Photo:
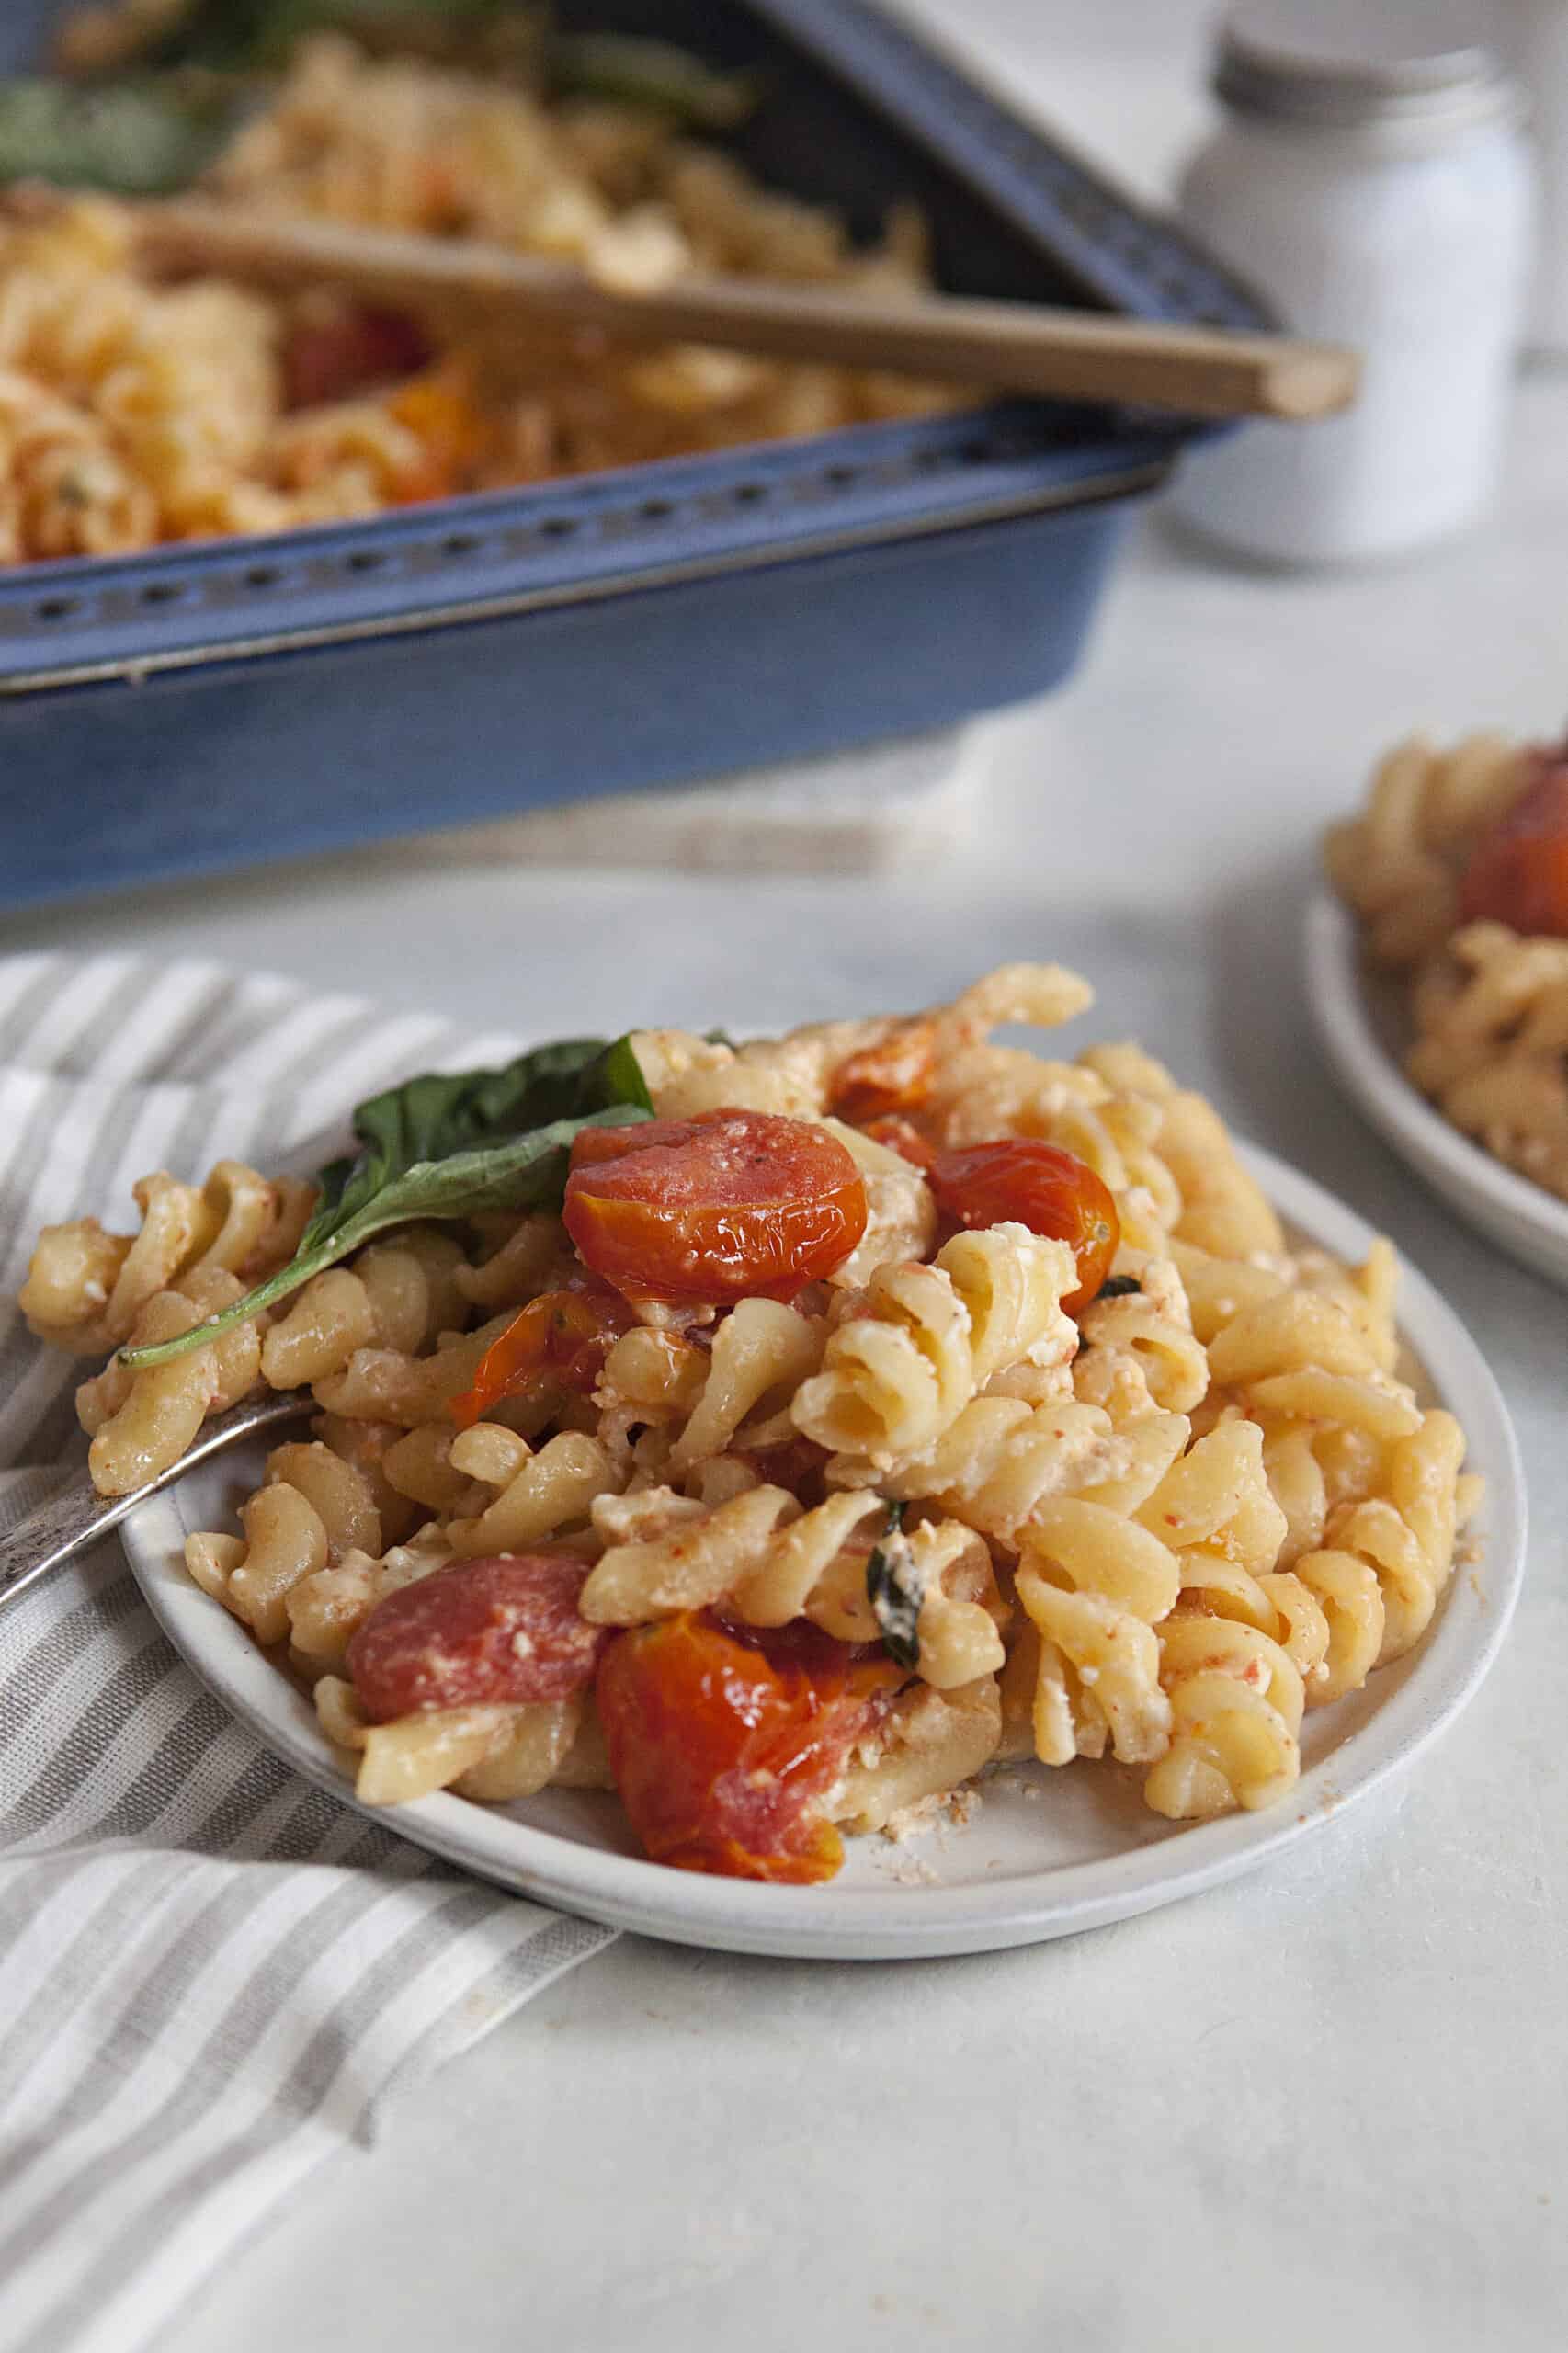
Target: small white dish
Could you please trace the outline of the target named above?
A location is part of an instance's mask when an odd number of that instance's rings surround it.
[[[1568,1285],[1568,1203],[1503,1165],[1449,1121],[1405,1077],[1401,1059],[1410,1033],[1401,983],[1365,968],[1352,915],[1325,892],[1315,897],[1308,909],[1305,954],[1306,987],[1314,1024],[1324,1053],[1346,1091],[1382,1137],[1459,1214],[1519,1262],[1560,1284]]]
[[[1517,1599],[1525,1557],[1526,1504],[1518,1451],[1501,1395],[1472,1339],[1430,1284],[1407,1267],[1401,1292],[1401,1329],[1435,1396],[1461,1418],[1488,1492],[1475,1529],[1480,1565],[1458,1568],[1426,1639],[1360,1691],[1306,1718],[1301,1781],[1278,1808],[1179,1829],[1143,1807],[1136,1775],[1104,1766],[1008,1772],[982,1786],[982,1802],[971,1824],[897,1847],[877,1837],[852,1840],[841,1876],[822,1888],[780,1888],[680,1872],[638,1857],[614,1800],[591,1793],[554,1790],[506,1808],[486,1808],[443,1792],[374,1817],[481,1877],[600,1921],[684,1944],[777,1956],[868,1960],[977,1952],[1045,1940],[1146,1911],[1233,1878],[1319,1831],[1335,1812],[1411,1763],[1472,1696],[1497,1653]],[[181,1556],[187,1533],[233,1524],[233,1506],[259,1478],[264,1449],[249,1457],[222,1457],[141,1508],[120,1530],[132,1567],[158,1620],[187,1663],[267,1747],[349,1805],[356,1802],[343,1760],[322,1734],[311,1702],[265,1657],[238,1621],[187,1579]],[[1268,1154],[1248,1148],[1246,1158],[1291,1228],[1347,1260],[1364,1256],[1373,1234],[1353,1211]]]

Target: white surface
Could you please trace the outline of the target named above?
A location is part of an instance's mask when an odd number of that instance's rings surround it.
[[[1568,2280],[1568,2003],[1564,1360],[1562,1298],[1455,1222],[1363,1124],[1317,1061],[1300,982],[1300,933],[1322,825],[1357,804],[1374,755],[1411,728],[1552,730],[1568,699],[1562,617],[1568,466],[1560,389],[1536,381],[1522,401],[1502,518],[1419,566],[1344,579],[1268,579],[1192,562],[1156,524],[1116,585],[1088,666],[1065,694],[1002,720],[997,776],[976,852],[915,884],[539,879],[392,854],[7,925],[8,941],[214,953],[491,1025],[722,1017],[737,994],[770,1014],[920,1000],[1003,954],[1056,953],[1094,972],[1103,1033],[1140,1030],[1247,1130],[1389,1229],[1455,1306],[1499,1374],[1521,1439],[1533,1507],[1531,1563],[1513,1633],[1483,1690],[1426,1765],[1270,1869],[1154,1915],[1009,1956],[858,1968],[725,1959],[631,1939],[567,1980],[406,2104],[373,2151],[343,2162],[166,2338],[163,2353],[383,2352],[690,2353],[711,2345],[758,2353],[1562,2353]],[[924,14],[977,46],[1019,101],[1058,114],[1150,190],[1202,120],[1196,77],[1205,0],[926,0]]]
[[[1446,1120],[1405,1077],[1397,1057],[1400,1036],[1398,990],[1364,972],[1350,915],[1324,892],[1309,906],[1306,934],[1306,979],[1312,1011],[1324,1052],[1369,1120],[1457,1212],[1527,1266],[1568,1286],[1568,1203],[1500,1163]]]
[[[1302,1777],[1287,1800],[1271,1809],[1183,1828],[1150,1814],[1131,1775],[1015,1771],[987,1781],[978,1815],[960,1835],[933,1835],[914,1850],[924,1880],[909,1884],[903,1851],[876,1837],[850,1840],[842,1874],[824,1888],[761,1887],[669,1870],[640,1859],[613,1800],[562,1790],[504,1808],[479,1807],[443,1792],[375,1816],[415,1841],[497,1882],[606,1923],[691,1945],[787,1959],[890,1960],[987,1952],[1054,1938],[1139,1915],[1221,1883],[1323,1833],[1333,1815],[1411,1763],[1473,1696],[1496,1655],[1514,1611],[1524,1564],[1527,1513],[1517,1449],[1497,1387],[1465,1328],[1421,1277],[1405,1276],[1401,1333],[1438,1402],[1457,1414],[1471,1442],[1467,1462],[1487,1479],[1486,1501],[1468,1533],[1478,1564],[1454,1576],[1431,1631],[1414,1652],[1302,1725]],[[241,1624],[187,1578],[182,1562],[188,1533],[233,1525],[233,1497],[260,1478],[267,1448],[258,1444],[243,1461],[221,1457],[141,1507],[121,1531],[127,1552],[154,1615],[189,1664],[276,1753],[338,1796],[351,1798],[352,1778],[320,1729],[312,1705],[259,1652]],[[1360,1219],[1301,1175],[1255,1149],[1250,1165],[1294,1233],[1357,1264],[1375,1237]]]

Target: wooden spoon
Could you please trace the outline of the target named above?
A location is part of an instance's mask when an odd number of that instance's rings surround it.
[[[943,295],[904,298],[814,285],[734,278],[680,278],[648,292],[615,290],[573,266],[472,240],[440,240],[181,199],[138,208],[139,251],[149,263],[168,268],[212,270],[278,284],[331,281],[385,301],[470,300],[489,318],[549,314],[645,342],[687,340],[793,360],[880,369],[1058,398],[1150,404],[1205,416],[1256,415],[1301,420],[1340,411],[1355,397],[1358,360],[1348,348],[1273,335],[1160,323],[1066,309]]]

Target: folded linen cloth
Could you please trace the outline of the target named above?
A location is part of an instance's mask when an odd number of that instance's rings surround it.
[[[233,1722],[172,1652],[146,1608],[116,1539],[0,1612],[0,2344],[10,2353],[136,2353],[325,2157],[370,2135],[387,2094],[452,2056],[613,1933],[472,1881],[302,1782]],[[83,1468],[71,1393],[84,1369],[31,1340],[12,1303],[39,1224],[94,1212],[111,1225],[133,1214],[130,1184],[160,1165],[192,1176],[225,1154],[266,1162],[339,1121],[352,1102],[415,1070],[505,1059],[516,1040],[464,1038],[438,1018],[381,1016],[362,1002],[200,965],[36,956],[0,961],[0,1534]]]

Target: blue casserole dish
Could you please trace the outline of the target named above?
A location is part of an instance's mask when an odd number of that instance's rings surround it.
[[[344,527],[166,549],[146,556],[37,564],[0,574],[0,905],[15,906],[158,878],[204,873],[814,753],[953,721],[1052,688],[1074,666],[1131,504],[1156,488],[1199,426],[1105,409],[1017,402],[917,423],[883,424],[449,502]],[[1253,298],[1165,224],[1139,211],[1063,149],[1016,119],[914,37],[869,7],[833,0],[624,0],[560,10],[567,24],[661,32],[727,66],[762,66],[767,97],[735,144],[761,176],[875,227],[895,197],[915,197],[931,222],[939,278],[955,290],[1250,326],[1266,323]],[[0,29],[0,64],[23,62],[56,9],[23,0]]]

